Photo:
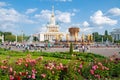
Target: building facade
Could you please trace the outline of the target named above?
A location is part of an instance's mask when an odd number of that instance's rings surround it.
[[[37,34],[36,36],[38,37],[39,41],[43,41],[47,40],[50,41],[61,40],[64,35],[65,37],[66,33],[62,32],[59,31],[59,25],[57,24],[56,23],[54,11],[54,7],[52,7],[52,14],[51,15],[49,24],[45,27],[47,27],[47,32],[42,32]]]
[[[112,35],[113,40],[117,41],[120,40],[120,27],[119,29],[114,29],[111,33],[111,37]]]

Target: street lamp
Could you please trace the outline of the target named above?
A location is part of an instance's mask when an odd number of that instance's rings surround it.
[[[23,42],[23,29],[22,31],[22,44]]]
[[[17,42],[17,33],[16,35],[16,44]]]
[[[102,45],[103,43],[103,35],[102,37]]]

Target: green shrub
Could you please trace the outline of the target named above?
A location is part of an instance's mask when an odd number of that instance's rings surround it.
[[[69,53],[72,54],[73,52],[73,45],[74,44],[70,43],[70,49]]]

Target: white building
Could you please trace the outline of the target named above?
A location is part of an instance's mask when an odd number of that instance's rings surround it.
[[[62,40],[62,38],[67,34],[63,32],[59,32],[59,25],[56,24],[56,22],[54,12],[54,7],[52,7],[52,12],[49,24],[45,27],[47,27],[47,32],[42,32],[37,34],[33,34],[36,35],[38,37],[39,41],[43,41],[47,40],[51,41],[58,40]]]
[[[119,40],[120,40],[120,28],[116,28],[118,29],[114,29],[111,33],[112,38],[116,41]]]

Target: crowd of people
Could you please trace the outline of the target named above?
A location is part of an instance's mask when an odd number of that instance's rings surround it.
[[[36,43],[32,44],[22,43],[6,42],[5,43],[1,43],[1,47],[3,47],[10,50],[12,48],[18,49],[21,50],[38,50],[45,49],[46,50],[48,48],[69,48],[69,46],[61,45],[56,45],[49,43]],[[82,45],[78,44],[80,45],[72,45],[74,46],[74,50],[79,50],[79,52],[84,52],[82,53],[86,52],[90,52],[90,48],[106,48],[104,47],[110,48],[110,47],[114,48],[118,47],[119,49],[120,45],[108,45],[110,46],[106,45],[95,44],[93,45]]]

